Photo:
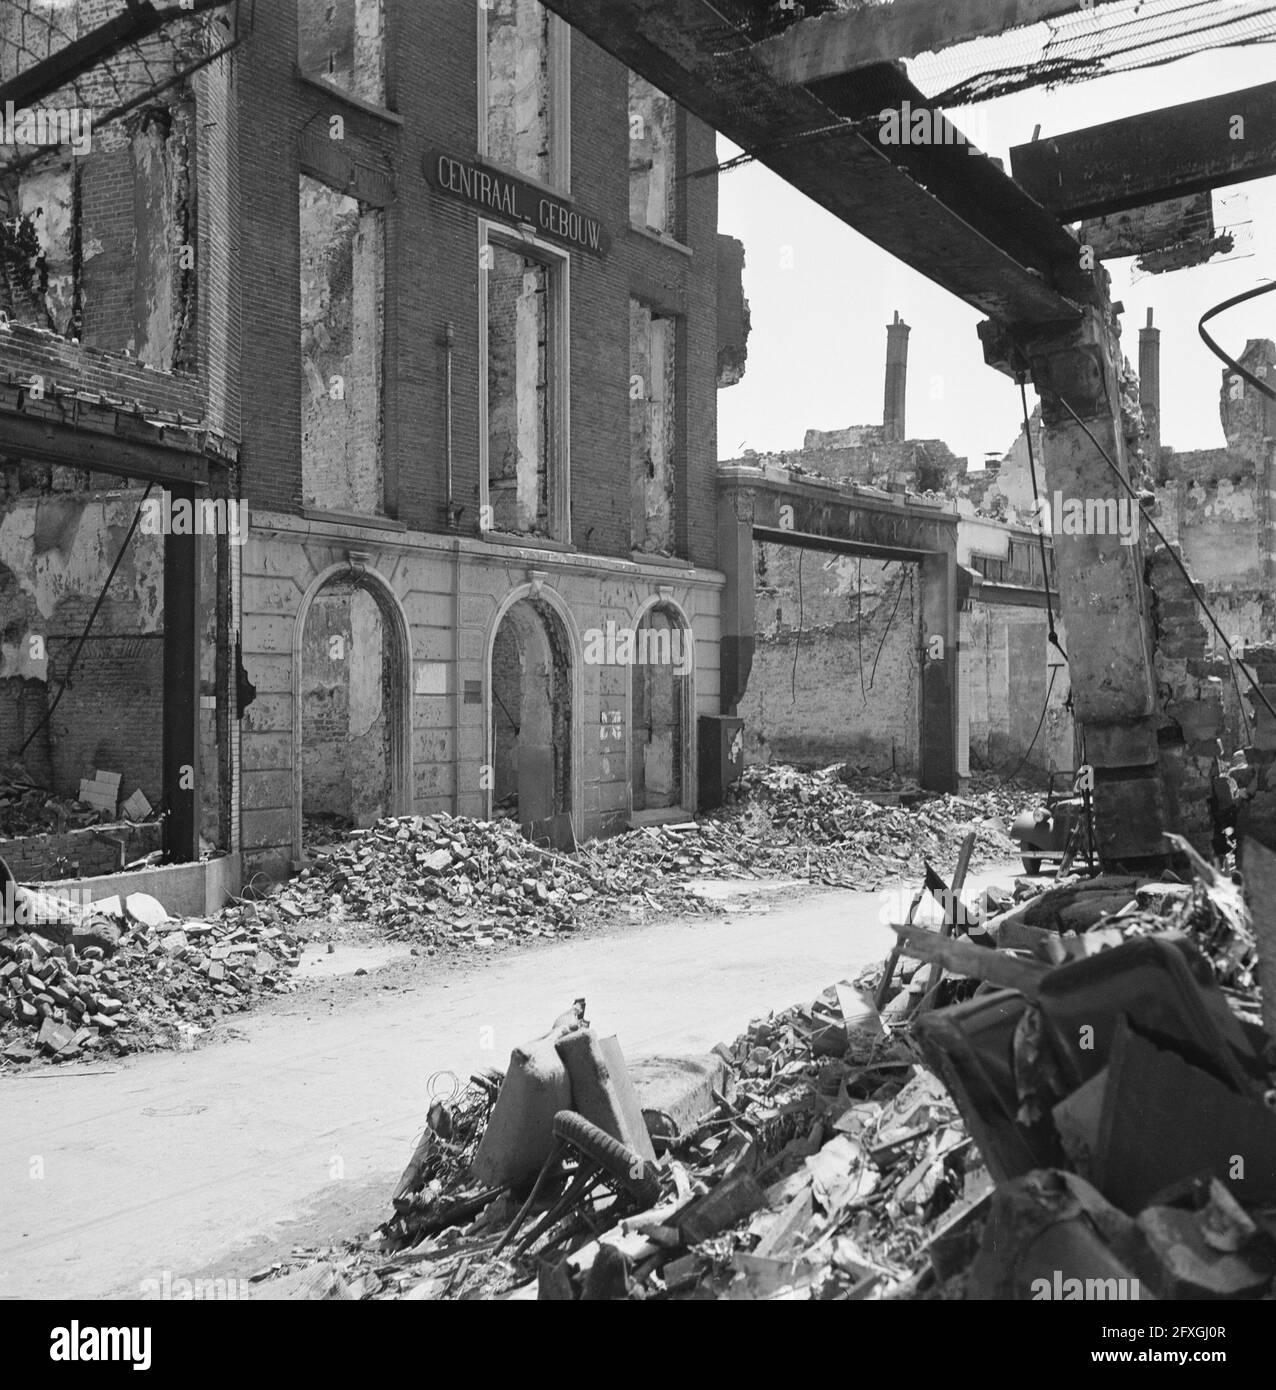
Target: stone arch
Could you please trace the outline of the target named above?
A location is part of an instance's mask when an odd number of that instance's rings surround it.
[[[557,711],[562,723],[549,766],[553,779],[553,814],[570,814],[575,835],[581,835],[583,817],[583,739],[582,735],[583,683],[580,635],[572,613],[559,594],[541,581],[525,584],[510,591],[494,613],[486,633],[484,679],[484,765],[491,773],[483,781],[483,814],[493,817],[501,788],[507,786],[512,768],[497,766],[500,758],[509,758],[509,747],[498,738],[498,646],[507,634],[517,637],[520,651],[529,651],[557,670],[555,699],[567,707]],[[529,769],[538,756],[544,761],[545,740],[541,738],[521,751]],[[511,712],[507,709],[502,715],[508,722]],[[520,805],[520,822],[527,819]]]
[[[692,622],[685,609],[669,593],[661,592],[643,601],[633,613],[632,627],[636,636],[654,613],[663,614],[675,629],[682,633],[690,663],[685,675],[673,675],[674,685],[672,693],[677,707],[675,760],[673,768],[677,776],[677,796],[669,806],[694,814],[697,788],[697,758],[695,634]],[[630,802],[631,816],[653,808],[638,804],[643,801],[644,781],[638,764],[640,699],[646,674],[640,666],[630,664],[627,669],[626,702],[627,711]]]
[[[388,765],[390,800],[388,814],[403,815],[411,812],[413,795],[411,679],[412,665],[410,632],[406,614],[389,581],[377,571],[353,560],[344,560],[327,567],[312,580],[301,601],[295,618],[292,645],[292,859],[300,863],[303,855],[303,655],[306,624],[317,596],[334,581],[345,581],[369,595],[376,604],[382,623],[383,638],[387,648],[387,677],[384,689],[389,737]]]

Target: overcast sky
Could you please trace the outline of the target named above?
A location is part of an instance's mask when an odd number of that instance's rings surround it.
[[[977,465],[988,452],[1002,453],[1014,439],[1021,416],[1017,390],[1009,379],[985,366],[976,332],[980,314],[855,232],[756,163],[722,175],[720,228],[746,243],[745,289],[753,311],[748,366],[742,383],[719,392],[719,455],[799,448],[806,430],[881,422],[887,324],[897,309],[911,326],[907,424],[910,438],[939,438]],[[1207,308],[1276,275],[1276,178],[1216,191],[1215,213],[1220,225],[1246,221],[1245,242],[1228,258],[1169,274],[1137,276],[1134,259],[1105,262],[1113,280],[1113,298],[1124,303],[1123,350],[1137,368],[1138,330],[1152,306],[1162,333],[1162,440],[1179,449],[1218,447],[1224,443],[1217,409],[1222,366],[1199,339],[1196,325]],[[1010,146],[1029,141],[1038,122],[1043,137],[1272,80],[1276,44],[1206,54],[1167,66],[1044,92],[1037,90],[948,114],[990,154],[1007,160]],[[1250,337],[1276,338],[1275,292],[1221,316],[1210,325],[1214,338],[1236,357]],[[720,159],[739,153],[727,141],[720,141]]]

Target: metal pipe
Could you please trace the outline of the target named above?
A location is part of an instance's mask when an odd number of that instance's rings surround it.
[[[455,342],[455,326],[450,320],[444,327],[443,344],[445,348],[445,468],[446,520],[449,527],[455,527],[456,521],[454,491],[453,418],[453,361]]]

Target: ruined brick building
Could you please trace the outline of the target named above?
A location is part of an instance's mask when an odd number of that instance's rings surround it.
[[[0,465],[0,756],[67,796],[96,769],[112,769],[162,811],[170,856],[242,850],[245,870],[281,871],[302,855],[303,816],[359,822],[409,810],[514,815],[538,835],[583,837],[696,807],[696,715],[717,713],[721,574],[716,570],[716,390],[743,373],[742,248],[718,234],[715,178],[687,176],[715,164],[715,134],[533,1],[282,0],[244,14],[212,11],[153,38],[147,57],[154,95],[96,133],[88,152],[58,148],[0,167]],[[243,521],[187,535],[130,526],[148,489]],[[591,659],[591,635],[618,630],[673,660]],[[83,34],[115,10],[87,0],[74,11]],[[78,644],[74,679],[47,717]]]
[[[1023,473],[1027,494],[1022,518],[983,505],[978,480],[942,441],[907,438],[906,403],[909,328],[897,315],[887,331],[884,423],[807,433],[801,450],[731,461],[843,483],[860,506],[888,500],[914,508],[930,506],[944,519],[959,578],[950,595],[958,677],[953,693],[954,773],[1071,770],[1077,762],[1066,667],[1048,639],[1040,543],[1030,524],[1026,458]],[[925,623],[922,567],[915,558],[883,559],[871,554],[820,554],[762,542],[756,548],[757,642],[747,689],[740,706],[748,758],[814,764],[846,760],[872,773],[919,777],[926,735],[922,675],[931,631]]]
[[[1150,315],[1140,331],[1137,388],[1139,450],[1150,515],[1181,558],[1228,638],[1226,643],[1210,627],[1166,546],[1147,533],[1149,575],[1155,595],[1156,668],[1161,708],[1159,739],[1161,768],[1184,832],[1207,840],[1215,818],[1240,810],[1250,830],[1267,838],[1276,822],[1276,779],[1271,774],[1276,738],[1271,716],[1239,680],[1228,659],[1228,648],[1243,659],[1270,699],[1276,689],[1276,607],[1272,581],[1276,541],[1276,412],[1271,401],[1229,368],[1221,372],[1218,405],[1225,447],[1181,451],[1163,443],[1161,427],[1161,334]],[[1011,521],[1030,521],[1032,501],[1026,436],[1023,432],[995,471],[969,475],[963,490],[980,511]],[[1261,380],[1276,374],[1276,344],[1261,338],[1248,342],[1239,363]],[[1030,423],[1040,449],[1040,413]]]

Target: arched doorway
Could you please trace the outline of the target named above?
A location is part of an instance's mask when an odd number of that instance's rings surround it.
[[[692,710],[691,682],[693,635],[683,616],[670,604],[661,602],[648,607],[640,617],[635,633],[635,654],[631,677],[631,721],[630,772],[633,816],[661,819],[663,813],[685,811],[691,804]]]
[[[505,612],[495,632],[490,657],[491,722],[489,731],[491,756],[491,816],[515,819],[532,838],[548,837],[557,843],[571,842],[575,774],[573,740],[574,698],[570,639],[561,617],[546,599],[530,595],[518,600]]]
[[[294,636],[293,695],[294,859],[304,856],[303,824],[308,820],[338,828],[366,827],[382,817],[410,811],[411,777],[408,673],[411,668],[407,625],[401,608],[384,578],[358,565],[334,566],[314,581],[299,610]]]

